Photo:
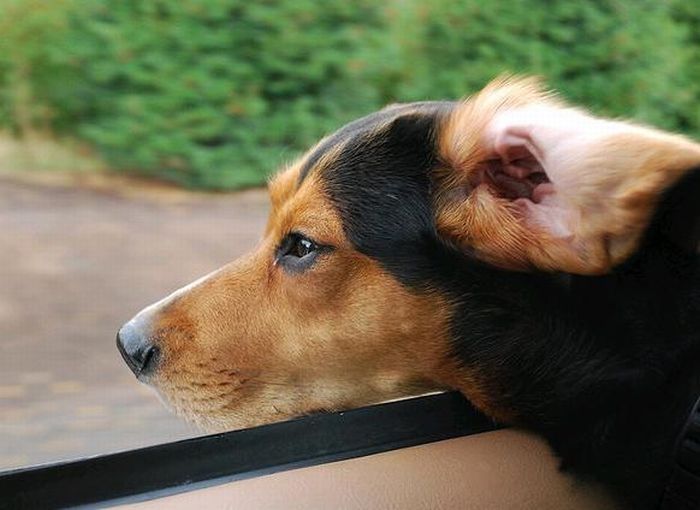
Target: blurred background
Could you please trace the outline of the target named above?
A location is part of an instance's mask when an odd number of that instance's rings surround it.
[[[474,91],[502,72],[538,74],[569,99],[606,115],[628,117],[700,137],[700,0],[499,1],[461,0],[310,1],[304,0],[49,0],[0,0],[0,282],[0,469],[170,441],[197,433],[166,412],[151,392],[137,383],[117,354],[113,339],[119,326],[143,306],[246,251],[255,243],[264,224],[268,204],[261,186],[276,168],[343,123],[395,101],[459,98]]]

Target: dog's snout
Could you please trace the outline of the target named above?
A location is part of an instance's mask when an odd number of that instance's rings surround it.
[[[119,331],[117,335],[117,346],[122,356],[126,363],[135,375],[139,378],[149,375],[155,370],[158,360],[159,351],[157,346],[153,343],[148,332],[131,321],[123,326]]]

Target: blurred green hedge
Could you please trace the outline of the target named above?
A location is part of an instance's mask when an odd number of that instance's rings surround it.
[[[593,0],[586,2],[444,0],[339,1],[281,0],[246,2],[239,0],[51,0],[0,0],[0,126],[21,135],[37,129],[89,141],[114,169],[170,180],[190,187],[232,188],[258,184],[279,165],[331,130],[388,102],[462,97],[504,71],[540,74],[568,97],[606,115],[624,115],[700,136],[700,3],[677,0]]]

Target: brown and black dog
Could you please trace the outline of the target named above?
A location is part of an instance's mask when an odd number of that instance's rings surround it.
[[[326,138],[275,177],[268,187],[273,208],[262,240],[253,252],[141,311],[118,334],[118,348],[139,379],[154,386],[172,410],[209,430],[226,430],[286,419],[320,410],[339,410],[442,388],[457,388],[487,415],[545,436],[562,460],[562,466],[583,479],[601,482],[634,508],[654,507],[670,464],[672,444],[700,387],[694,373],[700,361],[700,281],[696,251],[700,211],[693,194],[699,191],[700,146],[685,138],[624,122],[601,119],[571,107],[529,79],[504,78],[462,102],[435,102],[395,105],[351,123]]]

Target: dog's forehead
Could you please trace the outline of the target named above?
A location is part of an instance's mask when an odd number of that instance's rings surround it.
[[[425,240],[436,238],[431,196],[431,171],[438,163],[436,142],[443,122],[456,103],[449,102],[424,102],[392,106],[351,123],[322,140],[302,158],[277,177],[270,186],[274,221],[279,221],[292,210],[297,210],[298,202],[313,198],[314,204],[304,204],[311,208],[325,208],[334,211],[347,241],[362,253],[378,261],[391,272],[417,266],[405,258],[416,256],[416,246],[424,244]],[[403,280],[410,279],[397,274]]]
[[[298,185],[301,185],[311,172],[316,169],[323,158],[333,152],[337,152],[341,147],[354,141],[360,138],[365,138],[371,135],[371,133],[377,133],[388,122],[399,114],[399,112],[405,109],[405,105],[397,105],[388,107],[383,110],[376,112],[351,122],[323,139],[307,153],[303,159],[299,170]]]
[[[422,261],[413,260],[426,242],[432,242],[436,237],[431,195],[432,170],[438,166],[437,141],[443,120],[453,107],[453,103],[423,103],[397,106],[348,126],[339,132],[335,149],[327,148],[327,156],[321,156],[310,173],[323,189],[323,193],[337,212],[348,240],[358,251],[376,260],[402,280],[407,281],[417,279],[403,274],[407,268],[422,266]]]
[[[353,121],[322,139],[297,161],[289,165],[273,177],[268,187],[274,210],[297,194],[304,185],[315,185],[323,179],[309,179],[312,173],[316,178],[329,166],[338,166],[342,159],[346,159],[351,152],[348,148],[356,147],[358,141],[371,139],[373,133],[379,139],[383,127],[402,113],[408,111],[409,105],[400,104],[389,106],[382,110]],[[345,165],[345,169],[352,171],[352,166]],[[374,154],[367,154],[368,157],[374,157]]]
[[[415,177],[425,177],[425,169],[434,158],[435,144],[433,139],[437,128],[456,103],[432,101],[392,105],[350,123],[324,138],[297,161],[276,175],[269,185],[269,191],[274,211],[308,187],[321,187],[324,195],[342,209],[350,201],[366,201],[366,195],[371,195],[375,201],[382,197],[386,200],[406,198],[404,188],[415,188]]]
[[[309,174],[320,170],[333,169],[352,173],[353,169],[365,159],[377,166],[379,157],[388,155],[387,152],[402,150],[402,141],[390,137],[391,127],[397,120],[403,118],[407,119],[407,124],[411,123],[410,119],[424,119],[433,124],[451,109],[454,102],[422,102],[392,105],[349,123],[322,140],[305,155],[300,164],[298,179],[298,185],[302,184]],[[426,138],[431,136],[431,132],[424,132]],[[413,140],[406,139],[407,144]]]

